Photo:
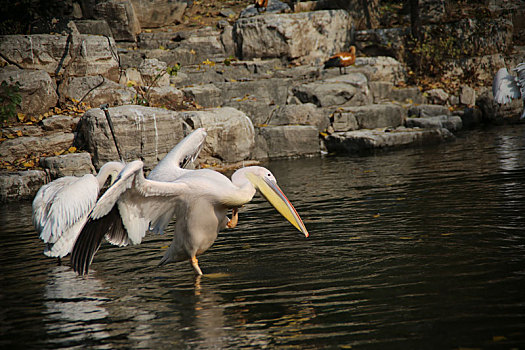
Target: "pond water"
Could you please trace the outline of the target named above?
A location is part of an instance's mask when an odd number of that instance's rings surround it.
[[[141,246],[119,248],[105,244],[95,257],[89,278],[79,278],[71,271],[67,257],[62,266],[42,254],[43,247],[32,227],[30,202],[3,204],[0,214],[1,253],[0,258],[0,348],[185,348],[190,349],[253,348],[321,348],[404,349],[517,348],[525,345],[525,125],[464,132],[455,142],[428,148],[407,149],[361,157],[353,156],[274,161],[267,164],[304,220],[311,234],[307,240],[259,196],[241,210],[237,228],[221,233],[215,245],[199,259],[205,276],[196,279],[188,262],[156,267],[173,234],[170,226],[166,236],[150,235]]]

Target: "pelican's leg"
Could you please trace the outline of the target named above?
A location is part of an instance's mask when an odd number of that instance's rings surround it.
[[[236,227],[236,226],[238,222],[238,210],[237,208],[233,208],[232,211],[232,218],[228,220],[227,226],[228,228],[232,228]]]
[[[198,275],[203,275],[203,274],[198,264],[198,258],[197,260],[196,256],[193,256],[190,261],[191,261],[191,264],[194,269],[195,273]]]
[[[58,266],[59,266],[63,265],[62,264],[61,258],[59,256],[58,258],[58,262],[57,260]]]

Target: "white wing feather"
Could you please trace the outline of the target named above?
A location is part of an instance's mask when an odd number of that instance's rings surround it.
[[[55,243],[74,225],[81,220],[85,221],[86,215],[91,211],[97,200],[99,189],[98,181],[93,175],[87,174],[80,178],[72,177],[61,178],[50,183],[47,188],[43,188],[44,192],[44,196],[40,197],[49,209],[37,210],[35,214],[35,218],[40,215],[39,224],[35,225],[37,228],[41,228],[40,233],[40,238],[47,243]]]
[[[110,187],[98,201],[90,216],[92,220],[98,219],[108,214],[115,205],[117,205],[122,222],[126,230],[129,240],[134,244],[139,244],[149,229],[151,223],[158,223],[160,219],[164,218],[174,211],[175,204],[169,205],[170,201],[169,197],[175,197],[186,192],[189,187],[184,183],[171,182],[173,183],[162,182],[145,179],[143,173],[143,161],[135,161],[130,163],[122,170],[114,184]],[[164,229],[164,227],[159,227],[158,230]]]
[[[496,102],[500,104],[505,104],[509,103],[512,99],[519,98],[521,95],[517,82],[516,77],[509,74],[506,68],[501,68],[497,73],[494,79],[493,84],[493,94]]]

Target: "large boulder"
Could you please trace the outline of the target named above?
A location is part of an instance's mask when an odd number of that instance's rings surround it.
[[[260,159],[271,158],[279,158],[300,157],[316,155],[320,154],[319,137],[317,127],[308,125],[286,125],[282,126],[268,126],[259,128],[257,135],[257,148],[254,153],[254,157]]]
[[[100,76],[86,76],[84,77],[72,77],[66,80],[60,87],[60,97],[62,101],[66,101],[67,99],[81,101],[92,107],[98,107],[103,104],[108,104],[111,106],[118,106],[133,103],[137,92],[132,88],[124,86]]]
[[[106,20],[110,27],[115,40],[120,41],[136,41],[136,36],[141,30],[140,23],[132,3],[130,0],[105,0],[103,1],[96,1],[94,8],[94,13],[96,18]]]
[[[22,70],[12,66],[0,69],[0,81],[6,81],[8,85],[13,85],[17,82],[20,84],[19,89],[19,93],[22,100],[18,111],[25,114],[34,115],[42,114],[48,112],[50,108],[55,107],[58,101],[58,96],[56,92],[56,85],[47,72],[39,70],[26,69]]]
[[[326,80],[309,83],[297,86],[292,89],[294,95],[303,103],[313,103],[319,107],[336,106],[356,106],[369,104],[374,100],[368,88],[368,81],[366,75],[359,73],[351,73]]]
[[[312,125],[316,127],[318,131],[324,131],[329,125],[329,119],[324,110],[317,108],[314,104],[308,103],[307,104],[287,105],[276,108],[272,113],[268,123],[270,125]]]
[[[29,154],[36,154],[34,155],[63,151],[67,149],[73,144],[74,138],[74,133],[67,133],[60,132],[42,136],[38,136],[20,137],[6,140],[0,144],[0,159],[11,162],[17,159],[25,156]]]
[[[394,129],[394,130],[389,129],[383,130],[378,129],[372,130],[359,130],[335,133],[329,135],[324,139],[327,150],[338,154],[348,154],[368,152],[385,148],[392,148],[413,145],[420,145],[436,143],[455,138],[447,129],[439,129],[435,128],[425,129],[416,128],[412,129],[403,128]]]
[[[144,161],[145,167],[150,169],[155,165],[185,136],[185,131],[190,130],[188,126],[181,118],[177,112],[156,108],[133,105],[108,108],[108,112],[113,123],[118,146],[125,161],[140,159]],[[104,111],[98,108],[87,110],[77,127],[78,131],[77,145],[86,149],[91,153],[93,164],[98,170],[105,162],[118,160],[119,156]]]
[[[9,200],[32,199],[40,187],[48,182],[49,182],[49,177],[44,170],[27,170],[29,171],[24,171],[5,173],[0,173],[0,202],[4,202]]]
[[[350,42],[350,36],[352,21],[347,12],[343,10],[320,11],[286,14],[268,14],[247,18],[239,18],[234,25],[233,35],[236,46],[237,56],[243,59],[258,58],[283,58],[300,63],[320,63],[330,54],[348,49]]]
[[[131,0],[134,10],[142,28],[155,28],[179,23],[181,20],[187,7],[187,1],[177,0]]]
[[[91,173],[96,173],[91,161],[91,157],[89,153],[72,153],[68,154],[50,157],[45,157],[40,159],[40,165],[48,170],[52,179],[65,176],[80,176]]]
[[[255,134],[254,128],[250,119],[242,112],[230,107],[225,107],[198,111],[189,111],[180,113],[182,119],[193,128],[205,127],[208,134],[205,144],[201,153],[202,157],[207,158],[214,158],[224,162],[231,163],[248,159],[254,146],[255,142],[254,138]]]
[[[405,121],[406,112],[404,108],[398,105],[389,103],[390,104],[375,104],[363,106],[338,108],[333,114],[333,127],[335,131],[346,131],[358,129],[370,129],[390,127],[397,127],[403,125]]]
[[[70,76],[101,75],[117,82],[119,73],[119,66],[116,54],[117,50],[114,39],[96,35],[53,35],[43,34],[41,35],[10,35],[0,36],[0,51],[6,60],[24,69],[42,69],[52,76],[60,73]]]

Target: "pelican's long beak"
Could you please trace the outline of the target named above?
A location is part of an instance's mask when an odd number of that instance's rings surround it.
[[[282,215],[293,225],[307,237],[310,236],[301,218],[291,203],[277,184],[265,177],[261,177],[251,173],[247,173],[246,176],[251,183],[255,186],[278,212]]]

